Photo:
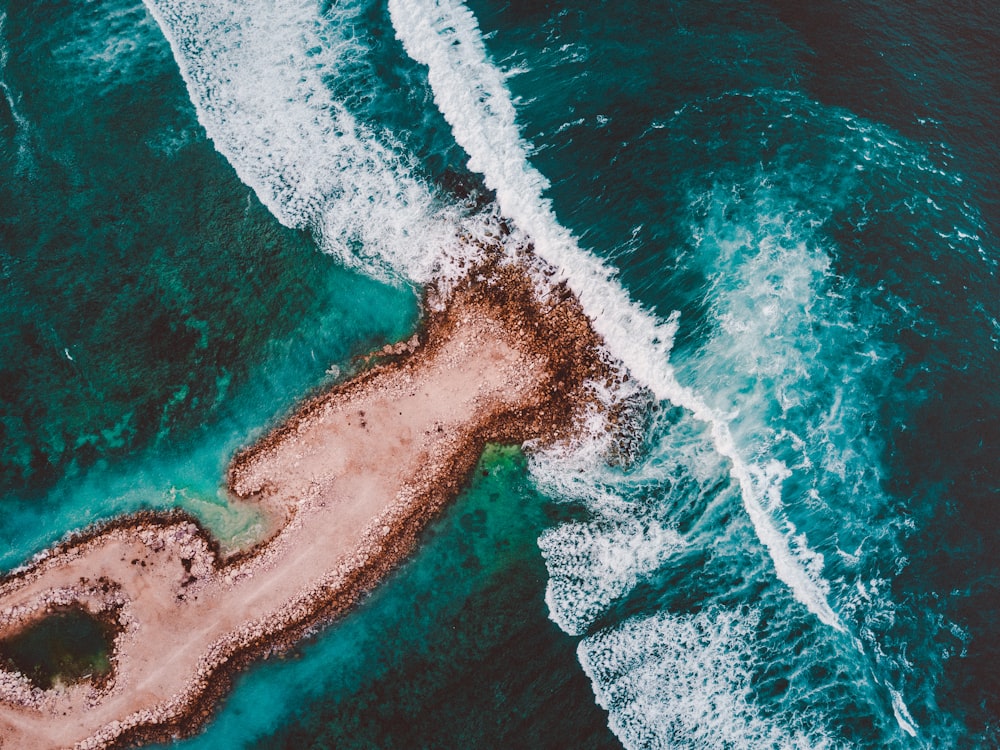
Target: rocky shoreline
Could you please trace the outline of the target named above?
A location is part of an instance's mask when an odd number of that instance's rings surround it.
[[[83,683],[61,691],[33,689],[23,675],[0,670],[0,748],[112,748],[162,741],[193,733],[207,722],[238,671],[256,659],[287,649],[310,632],[345,613],[413,551],[426,524],[461,490],[487,442],[548,444],[573,438],[589,411],[601,408],[592,385],[620,377],[602,355],[602,344],[572,293],[563,285],[543,284],[525,269],[537,263],[527,248],[516,259],[483,245],[482,260],[460,278],[427,289],[420,338],[380,352],[383,361],[354,378],[309,399],[266,436],[234,457],[226,477],[233,496],[256,502],[279,517],[278,531],[256,546],[227,556],[200,522],[181,512],[145,512],[116,519],[78,533],[0,581],[0,637],[31,625],[55,607],[77,606],[112,620],[117,631],[110,675],[99,684]],[[139,702],[129,700],[130,684],[160,666],[151,650],[158,637],[176,651],[176,669],[162,671],[165,692]],[[200,641],[178,645],[170,627],[187,617],[205,632]],[[233,601],[245,620],[216,622],[219,611],[203,601]],[[383,477],[371,467],[385,458],[369,452],[392,449],[399,472]],[[306,546],[342,538],[342,547],[320,552]],[[67,727],[76,714],[82,723],[78,735]],[[327,567],[304,573],[299,569],[308,563]],[[363,442],[356,457],[348,447]],[[325,537],[315,529],[325,522]]]

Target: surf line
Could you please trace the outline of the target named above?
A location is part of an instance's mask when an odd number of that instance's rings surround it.
[[[659,398],[686,409],[708,426],[716,451],[731,462],[731,474],[740,488],[742,501],[756,534],[772,559],[777,577],[792,591],[794,597],[826,625],[846,633],[842,620],[829,604],[829,584],[821,577],[822,556],[801,543],[793,545],[764,507],[765,493],[780,490],[781,472],[751,465],[741,456],[727,421],[692,390],[679,382],[670,363],[670,353],[677,326],[677,315],[661,322],[632,300],[617,279],[615,270],[579,247],[571,233],[558,222],[550,202],[544,195],[549,181],[530,164],[516,121],[516,113],[502,73],[490,60],[474,13],[460,0],[388,0],[391,24],[409,57],[427,67],[434,100],[459,143],[469,155],[469,168],[482,174],[487,187],[495,191],[501,211],[534,241],[536,251],[569,284],[611,354]]]
[[[167,40],[198,119],[213,144],[276,219],[287,227],[309,230],[323,251],[368,275],[396,281],[400,275],[420,284],[433,280],[439,261],[466,249],[455,238],[462,224],[459,206],[440,200],[414,172],[406,156],[351,111],[327,86],[327,77],[337,75],[370,52],[363,36],[340,32],[362,22],[356,4],[337,4],[321,10],[316,2],[276,3],[271,0],[143,0]]]

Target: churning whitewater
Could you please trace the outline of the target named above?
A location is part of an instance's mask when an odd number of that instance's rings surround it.
[[[842,629],[839,619],[827,603],[828,587],[816,572],[822,563],[804,542],[792,543],[762,506],[768,493],[780,491],[781,466],[752,467],[740,456],[725,418],[707,405],[694,391],[679,385],[668,359],[674,335],[674,322],[660,323],[636,305],[614,279],[614,272],[592,255],[581,250],[568,231],[559,225],[543,193],[547,182],[528,162],[526,148],[518,133],[514,110],[500,72],[488,61],[474,16],[461,2],[423,3],[418,0],[391,0],[389,6],[397,32],[413,59],[427,65],[435,100],[453,129],[457,141],[470,155],[469,168],[483,172],[487,186],[495,190],[501,210],[532,238],[540,255],[560,270],[603,335],[612,354],[660,398],[683,407],[709,425],[718,452],[732,462],[734,476],[741,487],[744,504],[760,538],[772,556],[778,576],[814,614],[831,627]]]
[[[429,95],[504,216],[573,289],[613,357],[636,379],[615,396],[639,404],[644,447],[633,466],[609,463],[606,446],[599,436],[572,452],[535,456],[531,472],[538,487],[587,511],[584,518],[552,525],[537,540],[550,575],[546,599],[552,619],[568,634],[581,637],[577,654],[615,733],[628,747],[837,747],[846,744],[841,726],[855,720],[876,726],[890,747],[923,742],[905,690],[914,665],[886,642],[895,610],[888,583],[908,529],[905,520],[872,530],[866,521],[888,509],[871,422],[877,399],[864,384],[884,378],[895,353],[878,335],[882,320],[861,291],[835,269],[837,249],[822,230],[829,211],[803,204],[802,195],[822,185],[818,177],[805,189],[786,178],[801,168],[793,148],[770,164],[750,164],[735,185],[715,184],[691,192],[686,210],[692,250],[683,260],[704,282],[704,341],[675,353],[679,315],[659,318],[634,301],[598,248],[588,252],[555,216],[547,178],[533,166],[504,72],[492,62],[475,14],[458,0],[388,0],[388,14],[406,55],[397,64],[425,69]],[[458,238],[482,221],[474,209],[434,185],[402,137],[363,119],[354,103],[379,76],[366,66],[371,40],[358,30],[371,9],[360,3],[319,8],[312,2],[145,0],[170,43],[202,126],[241,178],[284,225],[311,230],[324,250],[371,274],[425,282],[464,249]],[[699,101],[649,130],[648,140],[675,131],[702,132],[737,109],[761,114],[746,127],[770,128],[772,122],[820,123],[835,135],[823,143],[844,180],[827,198],[834,206],[851,202],[851,179],[867,171],[954,187],[915,150],[888,130],[789,92],[762,88]],[[951,239],[976,241],[975,225],[955,224]]]
[[[430,189],[413,174],[409,161],[357,119],[331,93],[325,80],[365,54],[365,48],[350,31],[358,20],[349,6],[320,26],[315,3],[307,1],[278,5],[268,2],[163,2],[148,0],[147,5],[169,41],[202,124],[216,146],[267,208],[286,226],[313,230],[321,239],[323,249],[346,263],[383,276],[389,271],[424,282],[447,251],[458,252],[459,211],[436,201]]]

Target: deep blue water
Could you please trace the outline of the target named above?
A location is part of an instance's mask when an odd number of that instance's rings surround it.
[[[596,438],[572,454],[491,453],[465,492],[429,531],[421,550],[359,609],[288,656],[249,671],[194,747],[1000,747],[1000,288],[997,277],[1000,212],[1000,17],[990,3],[787,2],[555,3],[410,0],[288,3],[167,0],[28,3],[0,2],[0,512],[1,566],[10,569],[69,530],[125,510],[181,504],[229,539],[252,532],[254,517],[227,509],[220,484],[227,459],[312,389],[351,369],[354,356],[409,335],[418,320],[419,285],[448,264],[458,233],[479,230],[484,212],[501,212],[568,280],[632,379],[644,449],[632,465],[613,465]]]

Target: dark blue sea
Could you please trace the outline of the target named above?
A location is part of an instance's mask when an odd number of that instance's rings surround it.
[[[137,508],[185,507],[231,544],[254,537],[261,519],[228,507],[222,480],[228,460],[313,390],[352,373],[361,354],[409,336],[420,323],[420,289],[464,252],[460,236],[485,232],[499,216],[573,288],[630,380],[607,399],[625,399],[637,439],[631,461],[616,460],[599,426],[571,451],[490,447],[463,493],[428,530],[417,553],[355,611],[288,653],[246,671],[205,731],[177,748],[1000,748],[1000,11],[993,2],[714,0],[644,3],[423,0],[0,0],[0,570],[12,569],[71,530]]]

